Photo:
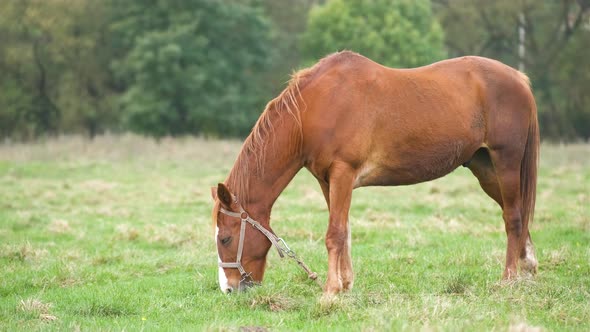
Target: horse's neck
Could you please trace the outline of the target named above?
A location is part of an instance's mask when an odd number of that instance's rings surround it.
[[[252,215],[270,216],[270,211],[275,201],[299,170],[304,166],[298,146],[299,142],[294,142],[293,130],[299,130],[288,120],[284,121],[279,121],[277,126],[263,135],[262,143],[255,149],[249,149],[248,144],[253,137],[248,138],[228,178],[228,182],[231,191],[232,185],[238,189],[238,199],[246,211]]]

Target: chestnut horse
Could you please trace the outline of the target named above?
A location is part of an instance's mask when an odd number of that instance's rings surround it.
[[[439,62],[415,69],[394,69],[383,66],[353,52],[345,51],[327,56],[312,67],[295,73],[286,89],[268,104],[245,142],[227,179],[212,190],[214,200],[213,217],[219,261],[219,281],[223,292],[242,289],[246,284],[246,280],[262,282],[268,250],[277,240],[269,225],[271,209],[278,196],[302,167],[307,168],[318,181],[329,208],[329,224],[325,240],[328,253],[328,271],[324,292],[332,295],[353,286],[350,233],[348,217],[353,189],[365,186],[387,186],[415,184],[442,177],[462,165],[468,167],[478,180],[483,190],[500,205],[507,235],[506,263],[502,278],[509,279],[516,277],[519,264],[521,272],[536,273],[537,263],[529,233],[529,226],[534,212],[539,144],[539,135],[536,106],[526,75],[497,61],[481,57],[469,56]]]

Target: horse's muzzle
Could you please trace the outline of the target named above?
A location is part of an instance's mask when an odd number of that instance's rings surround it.
[[[234,292],[240,292],[245,291],[249,288],[253,287],[254,286],[258,286],[262,283],[251,280],[253,279],[248,278],[249,279],[244,279],[240,281],[237,287],[230,286],[230,285],[225,289],[222,291],[227,294]]]

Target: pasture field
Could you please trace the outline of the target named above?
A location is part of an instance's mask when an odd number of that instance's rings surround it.
[[[190,138],[155,141],[134,136],[103,136],[91,141],[76,137],[66,137],[30,144],[0,144],[0,331],[63,330],[67,331],[210,330],[238,331],[282,330],[351,331],[359,330],[590,331],[590,144],[542,145],[536,216],[531,228],[539,262],[539,275],[507,283],[501,282],[506,240],[499,207],[485,195],[468,169],[461,168],[442,179],[414,186],[361,188],[354,192],[351,214],[353,264],[356,276],[354,289],[332,301],[322,301],[321,290],[291,261],[281,260],[272,248],[264,284],[243,294],[221,294],[217,282],[217,258],[210,215],[211,208],[210,187],[225,179],[241,146],[238,141],[212,141]],[[277,201],[272,214],[272,228],[325,280],[327,266],[324,239],[328,213],[318,185],[306,170],[302,170]]]

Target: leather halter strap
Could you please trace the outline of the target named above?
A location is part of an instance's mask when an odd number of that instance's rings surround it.
[[[319,282],[317,273],[313,272],[289,247],[284,240],[273,233],[264,227],[258,222],[250,217],[248,213],[239,204],[240,212],[232,212],[220,207],[219,211],[222,213],[231,217],[240,218],[241,222],[240,233],[236,262],[219,262],[219,267],[226,268],[234,268],[239,270],[243,281],[248,279],[250,274],[246,272],[241,263],[241,260],[245,238],[245,234],[246,224],[248,223],[267,237],[277,250],[281,258],[283,258],[285,254],[290,258],[296,261],[301,268],[307,273],[309,278],[317,282],[320,287],[322,286]]]
[[[220,207],[220,212],[232,217],[241,218],[241,223],[240,232],[236,262],[219,262],[219,266],[223,268],[237,268],[243,278],[248,275],[241,263],[241,259],[243,251],[246,225],[248,223],[265,235],[276,248],[281,258],[283,258],[283,249],[279,244],[279,242],[285,243],[283,240],[265,228],[258,222],[250,217],[248,213],[240,206],[241,213],[232,212]]]

